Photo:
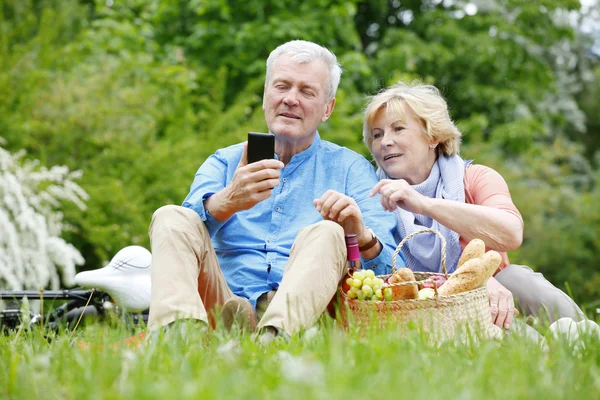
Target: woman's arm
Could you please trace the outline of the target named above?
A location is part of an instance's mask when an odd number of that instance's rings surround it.
[[[483,239],[487,247],[503,252],[518,248],[521,244],[523,233],[523,225],[521,220],[514,214],[504,210],[482,205],[462,203],[450,200],[426,198],[422,213],[434,219],[445,226],[456,232],[468,242],[475,238]]]
[[[392,211],[398,207],[413,213],[428,216],[456,232],[467,241],[477,238],[483,239],[487,247],[502,252],[518,248],[522,242],[523,230],[523,224],[521,216],[512,202],[507,184],[500,174],[488,167],[477,165],[468,167],[465,172],[465,185],[467,201],[474,204],[463,203],[450,200],[431,198],[422,195],[415,190],[404,180],[381,180],[373,189],[372,193],[379,192],[381,196],[381,203],[385,210]]]

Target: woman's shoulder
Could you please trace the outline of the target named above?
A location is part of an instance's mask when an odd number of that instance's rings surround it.
[[[478,193],[499,192],[508,192],[508,185],[502,175],[492,168],[484,165],[471,163],[465,167],[464,182],[465,190],[468,197],[474,196]]]
[[[465,168],[465,181],[470,180],[476,180],[489,178],[492,179],[500,179],[504,182],[502,175],[492,168],[484,165],[480,164],[469,163]]]

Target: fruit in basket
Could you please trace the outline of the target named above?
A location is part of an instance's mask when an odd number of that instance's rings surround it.
[[[389,287],[387,287],[383,289],[383,294],[385,301],[392,301],[393,299],[393,293],[391,288]]]
[[[418,299],[422,299],[420,300],[434,298],[435,296],[435,290],[432,288],[424,288],[418,291]]]
[[[416,283],[411,285],[405,285],[395,286],[392,291],[394,300],[409,299],[416,299],[418,294],[418,287]],[[389,278],[388,283],[392,285],[399,283],[416,281],[413,271],[408,268],[404,267],[399,269]]]
[[[426,279],[436,281],[434,282],[423,282],[419,284],[419,288],[421,289],[426,288],[434,288],[434,283],[437,284],[437,288],[439,289],[447,280],[447,278],[442,275],[433,275]]]
[[[355,272],[345,280],[345,285],[343,285],[343,289],[348,297],[352,299],[365,300],[375,300],[380,301],[384,299],[384,294],[382,290],[384,283],[383,279],[376,277],[372,270],[359,270]]]
[[[461,267],[463,264],[469,260],[483,257],[485,252],[485,243],[480,239],[472,239],[465,247],[460,257],[457,265],[457,269]]]

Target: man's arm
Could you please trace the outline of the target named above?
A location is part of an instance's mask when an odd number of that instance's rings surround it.
[[[184,202],[184,206],[188,206],[198,212],[202,219],[206,222],[211,216],[218,224],[226,221],[234,214],[239,211],[248,209],[271,196],[272,189],[279,184],[279,169],[283,168],[283,163],[277,160],[264,160],[247,165],[247,145],[244,145],[241,157],[232,178],[228,181],[227,177],[228,161],[217,152],[202,165],[197,173],[190,193]]]

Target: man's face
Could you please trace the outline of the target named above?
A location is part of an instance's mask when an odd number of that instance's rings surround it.
[[[326,64],[322,60],[317,60],[307,63],[300,63],[293,61],[289,55],[285,54],[279,57],[272,66],[269,80],[266,85],[263,100],[263,106],[265,117],[269,130],[280,137],[284,137],[292,141],[301,142],[305,139],[310,139],[310,144],[319,124],[328,119],[334,107],[335,99],[326,101],[326,82],[328,78],[328,72]]]

